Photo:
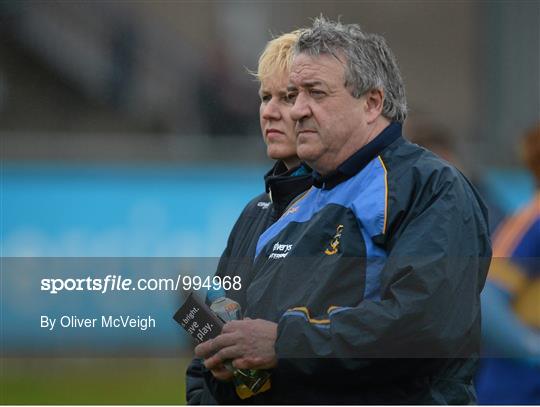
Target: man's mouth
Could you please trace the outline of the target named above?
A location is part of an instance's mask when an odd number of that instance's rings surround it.
[[[317,133],[317,131],[309,129],[304,129],[300,130],[297,130],[297,134],[298,136],[302,134]]]

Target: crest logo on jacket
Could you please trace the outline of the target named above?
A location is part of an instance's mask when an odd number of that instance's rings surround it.
[[[337,253],[340,244],[340,240],[344,226],[340,224],[340,225],[337,226],[335,235],[334,236],[331,241],[330,240],[329,247],[323,252],[327,255],[333,255]]]

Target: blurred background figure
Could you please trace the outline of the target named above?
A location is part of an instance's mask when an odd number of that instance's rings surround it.
[[[487,187],[481,169],[477,168],[472,169],[459,158],[467,155],[460,153],[459,139],[449,131],[447,127],[438,122],[429,114],[414,112],[408,116],[404,126],[404,134],[407,139],[431,151],[443,159],[447,161],[463,172],[478,190],[488,208],[489,214],[489,222],[490,230],[494,230],[503,218],[504,214],[496,199],[487,191]]]
[[[230,57],[226,46],[218,40],[209,47],[208,53],[204,57],[204,63],[200,72],[196,90],[201,123],[201,129],[211,136],[232,136],[239,135],[244,137],[257,132],[257,122],[253,118],[252,106],[257,104],[256,90],[252,84],[237,79],[231,69]]]
[[[451,135],[448,129],[428,114],[416,112],[411,108],[412,112],[408,117],[404,127],[404,133],[409,141],[428,149],[443,159],[452,164],[463,172],[463,163],[458,159],[457,146],[457,141],[455,137]]]
[[[540,124],[526,133],[522,143],[522,156],[526,165],[533,175],[536,183],[536,191],[534,197],[525,207],[503,222],[494,235],[493,244],[493,259],[485,289],[482,298],[484,349],[485,354],[495,357],[483,359],[477,383],[479,404],[508,404],[512,405],[531,404],[540,405]]]

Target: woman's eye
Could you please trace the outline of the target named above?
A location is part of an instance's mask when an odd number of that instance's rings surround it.
[[[290,92],[285,96],[285,100],[289,103],[294,103],[297,96],[297,92]]]

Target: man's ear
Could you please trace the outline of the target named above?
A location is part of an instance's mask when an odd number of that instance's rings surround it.
[[[365,94],[365,109],[367,121],[368,124],[372,124],[381,114],[383,109],[384,93],[382,89],[372,89]]]

